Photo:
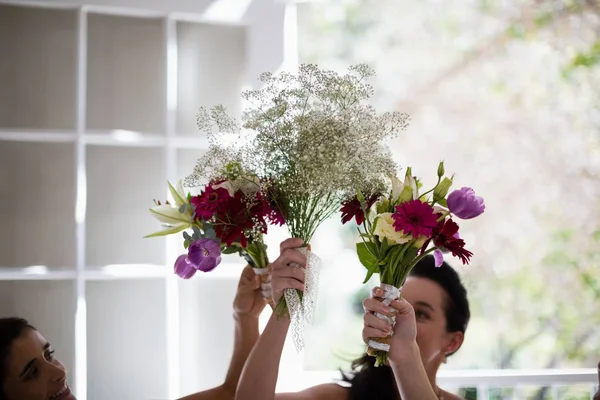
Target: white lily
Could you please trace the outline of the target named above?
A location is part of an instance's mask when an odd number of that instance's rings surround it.
[[[395,176],[391,175],[390,176],[392,183],[392,202],[395,203],[397,202],[404,188],[404,184]]]
[[[145,238],[160,236],[164,236],[177,233],[191,227],[192,223],[192,212],[191,207],[187,207],[185,214],[180,212],[181,207],[188,204],[188,200],[183,188],[182,182],[179,181],[176,189],[168,182],[170,192],[173,199],[174,205],[169,203],[165,204],[160,204],[149,209],[150,213],[158,220],[165,229],[145,236]]]
[[[151,213],[164,227],[170,227],[184,223],[190,224],[189,223],[191,219],[187,213],[183,214],[180,212],[178,207],[175,207],[169,204],[163,204],[150,208]]]
[[[168,182],[170,192],[177,206],[180,207],[185,204],[188,204],[187,196],[185,192],[183,187],[182,180],[179,180],[177,184],[177,189],[176,189]]]
[[[415,179],[411,174],[407,174],[405,178],[404,185],[404,186],[408,186],[412,188],[413,196],[413,200],[418,199],[418,190],[417,183]]]

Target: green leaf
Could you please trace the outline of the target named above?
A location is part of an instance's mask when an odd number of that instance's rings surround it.
[[[377,272],[377,265],[376,265],[367,269],[367,273],[364,280],[363,279],[363,284],[366,284],[370,279],[375,272]]]
[[[357,243],[357,252],[359,259],[363,265],[367,268],[367,274],[363,282],[364,283],[368,282],[372,275],[378,271],[378,258],[374,255],[378,253],[376,247],[373,243],[367,242]]]
[[[206,238],[211,239],[217,239],[217,236],[212,224],[208,223],[204,223],[203,225],[204,235],[202,235]]]
[[[198,237],[202,237],[202,233],[199,227],[195,225],[192,227],[194,234]]]
[[[368,269],[374,265],[372,264],[377,264],[378,260],[376,256],[377,250],[373,243],[366,242],[356,243],[357,254],[360,262],[364,266]]]
[[[390,246],[388,241],[387,238],[384,237],[382,241],[381,242],[380,253],[384,256],[387,252]]]
[[[406,248],[402,255],[402,259],[400,261],[400,265],[404,267],[408,266],[409,265],[416,259],[417,255],[420,250],[419,248],[413,246],[412,243],[406,244]]]

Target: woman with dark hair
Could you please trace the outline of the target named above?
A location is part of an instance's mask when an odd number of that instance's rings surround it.
[[[41,334],[27,321],[21,318],[0,318],[0,400],[76,400],[68,385],[66,374],[66,369],[62,363],[54,357],[54,351],[51,346]]]
[[[433,257],[427,256],[415,266],[402,289],[402,299],[391,304],[398,312],[390,343],[389,365],[374,368],[374,358],[366,355],[354,362],[352,372],[344,376],[344,386],[334,383],[318,385],[297,393],[275,393],[280,357],[290,323],[289,319],[272,316],[244,366],[236,394],[238,400],[305,400],[313,399],[368,400],[372,399],[437,400],[452,400],[461,398],[437,388],[436,375],[441,364],[461,347],[470,316],[466,290],[456,272],[445,262],[440,268],[435,268]],[[291,262],[304,266],[307,258],[296,250],[303,242],[298,239],[288,239],[281,244],[281,256],[272,264],[271,281],[274,302],[278,302],[286,288],[303,289],[304,272],[300,269],[289,266]],[[386,322],[375,317],[374,312],[387,313],[382,302],[370,297],[362,303],[365,309],[363,339],[367,343],[369,337],[386,337],[393,330]],[[373,295],[380,295],[379,288],[375,288]]]
[[[67,383],[66,370],[63,364],[54,357],[54,352],[42,335],[25,320],[18,318],[0,318],[0,400],[76,400]],[[228,371],[222,385],[205,391],[189,395],[180,400],[234,400],[239,377],[247,357],[259,336],[258,318],[268,302],[263,298],[260,287],[260,279],[248,265],[242,272],[233,304],[233,314],[235,323],[234,348]]]

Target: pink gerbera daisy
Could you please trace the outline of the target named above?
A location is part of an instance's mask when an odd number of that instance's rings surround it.
[[[393,225],[396,231],[411,235],[415,238],[422,236],[431,237],[433,230],[437,225],[437,218],[433,208],[429,203],[425,203],[419,200],[413,200],[411,201],[402,203],[400,206],[396,206],[396,212],[391,216],[394,220]]]

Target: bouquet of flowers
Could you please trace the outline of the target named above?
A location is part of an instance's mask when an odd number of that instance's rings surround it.
[[[292,321],[292,332],[297,349],[302,348],[302,321],[312,322],[316,300],[319,258],[307,248],[317,228],[339,208],[340,202],[358,187],[371,186],[375,188],[383,183],[381,176],[395,171],[395,164],[380,142],[395,135],[407,126],[408,118],[405,114],[395,113],[377,114],[371,106],[362,103],[372,95],[372,88],[364,81],[374,73],[365,65],[352,66],[346,75],[340,76],[334,72],[321,70],[313,65],[301,65],[297,75],[283,73],[276,75],[265,73],[261,75],[262,88],[243,92],[243,98],[251,105],[244,112],[242,125],[238,127],[220,105],[209,110],[201,109],[198,115],[198,125],[220,143],[199,162],[188,183],[193,184],[209,170],[215,169],[219,154],[237,159],[264,180],[271,183],[267,191],[270,203],[281,213],[291,236],[303,239],[306,246],[300,249],[308,257],[304,292],[289,288],[276,307],[277,316],[289,314]],[[237,135],[236,140],[226,140],[227,133]]]
[[[467,265],[473,253],[465,248],[466,243],[459,235],[459,226],[452,218],[470,219],[478,216],[485,211],[484,201],[470,188],[464,187],[447,195],[452,183],[452,178],[445,177],[444,165],[442,161],[437,170],[438,180],[434,187],[422,194],[418,194],[421,184],[412,174],[411,168],[407,168],[404,182],[393,176],[391,191],[386,195],[374,192],[365,194],[359,191],[357,195],[343,202],[341,210],[343,224],[353,219],[357,221],[361,241],[357,245],[357,252],[360,262],[368,269],[364,284],[376,273],[380,274],[381,287],[385,294],[380,300],[388,306],[401,295],[401,289],[412,268],[426,255],[433,252],[437,267],[443,264],[443,252],[449,252]],[[367,353],[376,357],[376,367],[386,363],[388,354],[390,337],[370,339]],[[375,314],[380,318],[388,321],[393,326],[396,317],[393,310],[389,315]]]
[[[181,182],[176,190],[168,184],[175,203],[158,204],[149,211],[163,223],[166,229],[147,236],[162,236],[183,231],[184,246],[188,252],[178,257],[175,263],[175,273],[184,279],[188,279],[198,271],[209,272],[221,262],[221,254],[230,254],[237,253],[245,259],[263,279],[263,295],[267,298],[271,297],[267,271],[268,262],[267,249],[262,236],[267,233],[268,223],[283,224],[281,214],[269,203],[266,193],[267,184],[259,179],[256,175],[244,170],[239,163],[229,162],[206,183],[199,195],[184,194]],[[187,232],[188,228],[192,229],[191,235]]]

